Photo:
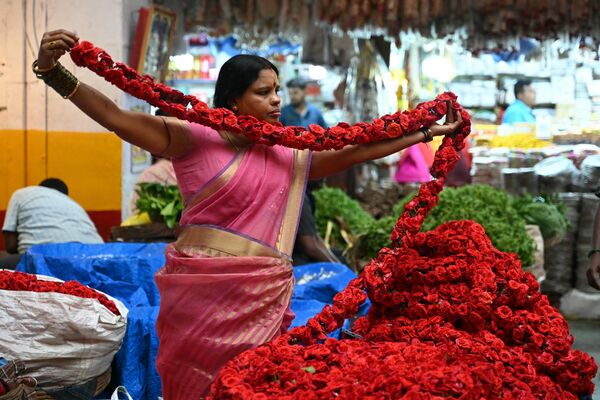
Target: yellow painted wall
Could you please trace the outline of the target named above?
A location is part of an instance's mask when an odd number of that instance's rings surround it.
[[[98,211],[121,210],[121,141],[114,134],[108,133],[37,131],[1,130],[0,135],[1,150],[0,155],[0,210],[5,210],[8,202],[13,191],[21,187],[37,184],[46,177],[56,177],[65,181],[70,188],[70,196],[85,209]]]
[[[5,210],[11,195],[14,190],[24,186],[25,180],[25,136],[23,131],[13,130],[4,130],[0,132],[0,210]]]

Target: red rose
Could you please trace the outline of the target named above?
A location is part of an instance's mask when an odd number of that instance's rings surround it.
[[[282,138],[283,138],[285,143],[289,143],[290,144],[294,143],[296,139],[296,135],[294,129],[290,127],[286,127],[285,129],[284,127]]]
[[[317,137],[310,132],[306,131],[305,131],[301,138],[303,140],[302,141],[307,148],[313,145],[316,141]]]
[[[179,104],[175,104],[170,108],[171,114],[172,114],[176,117],[182,119],[185,117],[186,113],[186,107],[183,105]]]
[[[193,107],[197,112],[205,111],[209,109],[209,108],[206,103],[201,102],[197,102]]]
[[[311,133],[316,136],[318,137],[322,137],[325,133],[325,129],[319,125],[315,124],[310,124],[308,127]]]
[[[343,128],[338,126],[334,126],[334,127],[328,129],[328,132],[331,137],[335,139],[340,139],[345,136],[346,132],[346,129]]]
[[[133,80],[134,81],[130,81],[126,84],[125,88],[129,94],[130,93],[133,96],[139,98],[143,96],[144,91],[144,87],[140,82]]]
[[[377,119],[374,119],[372,125],[374,130],[379,133],[385,130],[385,123],[382,119],[378,118],[375,118]]]
[[[437,103],[435,107],[435,111],[440,115],[445,115],[447,112],[447,103],[442,101],[441,101]]]
[[[267,136],[270,136],[274,130],[274,126],[266,123],[262,125],[262,133]]]
[[[234,133],[241,133],[242,131],[238,124],[238,120],[236,116],[231,114],[225,116],[223,120],[223,124],[227,131]]]
[[[394,138],[398,137],[402,135],[402,130],[399,124],[393,122],[391,123],[390,123],[386,129],[387,134],[392,138]]]
[[[222,124],[223,122],[224,116],[222,111],[218,109],[213,109],[215,110],[210,110],[208,117],[209,117],[211,123],[216,126]]]

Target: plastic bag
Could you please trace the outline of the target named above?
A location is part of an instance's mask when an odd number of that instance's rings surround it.
[[[100,375],[107,370],[120,347],[126,330],[128,310],[121,302],[108,296],[115,304],[121,315],[115,315],[97,300],[60,293],[5,290],[0,290],[0,309],[2,313],[0,320],[0,354],[7,359],[21,359],[27,367],[27,375],[35,378],[42,389],[51,390],[80,383]],[[40,280],[57,281],[55,278],[38,275]]]

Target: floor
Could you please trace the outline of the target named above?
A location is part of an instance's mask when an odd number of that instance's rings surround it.
[[[595,359],[597,364],[600,364],[600,320],[589,321],[585,320],[570,320],[569,323],[570,329],[575,339],[574,345],[573,347],[589,354]],[[593,396],[593,400],[600,400],[600,374],[597,374],[595,380],[596,388]]]

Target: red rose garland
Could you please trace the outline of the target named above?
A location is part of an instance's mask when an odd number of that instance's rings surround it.
[[[376,398],[428,399],[453,397],[468,399],[577,399],[577,395],[592,393],[596,365],[589,355],[571,350],[572,339],[566,321],[539,292],[538,284],[531,274],[523,273],[517,256],[496,251],[480,225],[470,221],[451,222],[427,233],[418,233],[424,219],[437,202],[448,172],[456,162],[470,128],[469,116],[458,104],[453,93],[445,93],[411,111],[383,116],[372,123],[344,124],[325,130],[313,124],[309,130],[271,125],[247,116],[238,117],[226,109],[211,110],[197,99],[157,83],[123,64],[113,62],[107,53],[88,42],[81,42],[71,53],[76,64],[88,67],[118,87],[182,119],[245,135],[252,141],[269,145],[277,144],[300,149],[325,150],[401,136],[432,124],[445,114],[448,100],[463,116],[462,129],[453,137],[446,137],[436,154],[431,172],[435,179],[422,185],[418,195],[405,208],[392,233],[393,249],[384,248],[359,277],[334,297],[334,301],[307,323],[256,349],[245,352],[226,365],[211,388],[210,398],[229,399],[335,399]],[[354,316],[368,294],[372,304],[368,316],[357,319],[353,329],[361,340],[328,340],[326,334],[342,326],[345,319]]]
[[[374,120],[371,124],[359,123],[352,125],[343,122],[329,129],[324,129],[318,125],[310,125],[308,131],[302,127],[284,127],[279,123],[273,125],[250,116],[237,116],[231,111],[225,108],[213,109],[193,96],[186,95],[163,84],[157,83],[149,76],[142,76],[135,70],[122,63],[115,62],[107,52],[87,41],[83,41],[71,49],[71,57],[78,66],[86,67],[122,90],[157,107],[178,118],[208,126],[216,130],[222,130],[245,135],[250,141],[268,145],[276,144],[299,149],[309,149],[317,151],[335,149],[340,149],[347,145],[360,144],[398,137],[414,132],[424,126],[430,126],[445,115],[448,101],[461,111],[464,120],[468,120],[468,114],[461,109],[456,102],[456,96],[451,93],[442,94],[432,101],[421,104],[413,110],[383,116]],[[469,131],[464,127],[464,133]],[[464,126],[469,126],[467,121]]]
[[[39,292],[51,292],[67,294],[83,298],[88,298],[97,300],[115,315],[121,315],[114,302],[108,299],[107,296],[79,283],[75,281],[68,281],[64,282],[54,281],[47,281],[38,279],[36,275],[24,273],[2,270],[0,273],[0,290],[26,291]]]

